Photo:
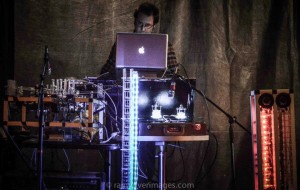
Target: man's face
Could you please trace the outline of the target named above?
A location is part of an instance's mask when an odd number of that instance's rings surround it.
[[[153,15],[149,16],[144,15],[146,14],[140,13],[139,13],[135,21],[134,25],[135,29],[134,31],[137,33],[152,33],[154,28],[154,19]]]

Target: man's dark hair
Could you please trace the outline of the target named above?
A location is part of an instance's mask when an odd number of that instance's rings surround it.
[[[154,19],[154,25],[158,23],[159,21],[159,9],[153,4],[147,2],[140,4],[140,6],[135,10],[134,15],[135,21],[139,13],[146,14],[144,15],[149,16],[153,15]]]

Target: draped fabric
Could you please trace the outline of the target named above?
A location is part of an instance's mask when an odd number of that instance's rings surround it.
[[[193,0],[152,0],[160,9],[160,20],[157,32],[169,34],[169,40],[173,43],[178,62],[182,65],[181,71],[185,70],[189,78],[196,78],[197,88],[201,91],[211,100],[226,112],[236,117],[238,122],[251,132],[249,97],[251,90],[260,89],[294,89],[295,96],[296,124],[297,135],[299,140],[300,113],[300,87],[299,44],[300,40],[299,3],[295,0],[211,0],[207,1]],[[48,45],[52,71],[51,78],[97,76],[101,68],[106,61],[117,32],[129,32],[133,30],[133,11],[143,0],[97,0],[93,1],[81,0],[51,0],[43,1],[31,0],[29,1],[15,1],[15,79],[19,85],[31,86],[38,83],[43,61],[44,46]],[[208,109],[203,98],[198,94],[196,99],[195,120],[200,120],[210,124],[210,130],[215,136],[217,141],[211,136],[209,142],[186,142],[178,144],[182,149],[168,146],[166,166],[167,175],[166,179],[170,182],[194,183],[197,189],[230,189],[231,172],[229,134],[228,136],[229,125],[228,118],[219,110],[208,102]],[[253,189],[253,176],[251,135],[238,125],[233,124],[235,148],[234,146],[237,189]]]

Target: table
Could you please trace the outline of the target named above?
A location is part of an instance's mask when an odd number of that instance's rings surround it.
[[[107,143],[103,144],[99,143],[77,142],[65,141],[51,141],[47,140],[43,142],[45,150],[46,149],[78,149],[89,150],[93,149],[98,150],[105,151],[107,152],[107,156],[105,158],[105,165],[104,163],[105,169],[105,174],[106,172],[105,179],[105,184],[110,184],[111,182],[112,168],[111,164],[112,160],[112,151],[118,150],[120,147],[118,143]],[[20,143],[17,144],[20,149],[27,148],[37,148],[38,146],[38,139],[28,139],[30,140],[25,140]],[[111,189],[110,185],[106,185],[106,189],[109,190]]]

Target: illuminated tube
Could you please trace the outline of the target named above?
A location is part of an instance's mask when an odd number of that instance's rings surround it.
[[[269,90],[257,90],[251,91],[250,103],[251,107],[252,146],[253,155],[254,177],[254,190],[297,190],[297,168],[296,149],[295,120],[294,97],[292,89],[281,89],[273,90]]]
[[[263,188],[265,189],[276,189],[276,163],[275,159],[274,142],[274,136],[273,109],[274,99],[272,95],[266,93],[261,95],[258,101],[260,106],[260,118],[261,134],[262,156],[262,166]]]
[[[129,173],[130,171],[129,178],[129,190],[133,190],[137,188],[138,174],[138,152],[137,148],[138,124],[138,74],[137,72],[133,72],[131,73],[130,82],[130,122],[129,126],[130,132],[130,138],[129,142],[130,146],[130,166]]]

